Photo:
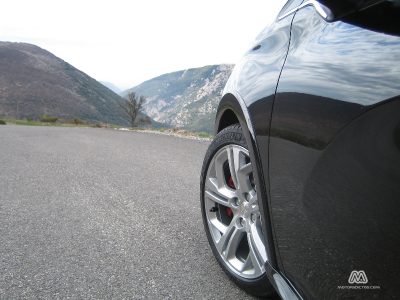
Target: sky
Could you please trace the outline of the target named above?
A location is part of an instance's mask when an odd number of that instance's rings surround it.
[[[130,0],[71,0],[65,1],[43,0],[4,0],[1,6],[0,41],[25,42],[35,44],[49,51],[98,80],[111,82],[121,89],[130,88],[144,81],[165,73],[212,64],[235,63],[250,46],[259,32],[274,20],[286,0],[179,0],[144,0],[140,1]]]

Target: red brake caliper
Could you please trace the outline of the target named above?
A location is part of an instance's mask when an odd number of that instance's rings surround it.
[[[230,188],[235,189],[236,189],[234,184],[232,176],[229,176],[228,181],[227,183]]]
[[[233,189],[236,189],[233,181],[232,176],[229,176],[227,183],[228,186]],[[233,212],[231,208],[227,207],[226,208],[226,215],[230,218],[234,217],[233,216]]]

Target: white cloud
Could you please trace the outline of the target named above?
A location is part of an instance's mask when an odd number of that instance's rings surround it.
[[[2,4],[2,16],[0,20],[0,40],[29,42],[41,46],[97,79],[112,82],[123,88],[130,87],[154,76],[181,69],[217,63],[234,63],[248,47],[258,32],[271,23],[285,1],[251,0],[244,1],[234,0],[206,0],[198,1],[172,0],[168,1],[156,0],[137,1],[121,0],[89,0],[83,1],[73,0],[65,1],[43,0],[13,0]]]

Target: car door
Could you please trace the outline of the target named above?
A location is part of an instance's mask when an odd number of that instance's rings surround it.
[[[314,7],[307,6],[297,11],[292,22],[290,47],[279,81],[273,107],[269,146],[269,174],[272,220],[281,272],[309,299],[358,298],[394,298],[399,295],[397,272],[400,268],[398,250],[400,246],[400,118],[400,27],[397,22],[400,18],[398,1],[385,1],[347,16],[339,21],[329,22],[322,18]],[[351,274],[364,274],[366,278],[357,283],[349,279]]]

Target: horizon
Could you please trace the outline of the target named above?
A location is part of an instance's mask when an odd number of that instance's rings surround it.
[[[17,0],[3,4],[3,10],[8,12],[0,20],[0,40],[14,42],[23,42],[33,44],[52,53],[100,82],[108,82],[123,90],[131,88],[145,81],[167,73],[210,65],[227,64],[235,64],[249,47],[258,33],[272,22],[285,1],[268,2],[261,0],[252,0],[244,4],[240,1],[222,0],[216,3],[210,0],[190,3],[179,0],[172,0],[167,3],[157,0],[151,0],[141,3],[134,3],[124,0],[119,0],[112,3],[108,0],[80,2],[76,0],[56,4],[49,0],[39,0],[35,2],[24,0]]]

